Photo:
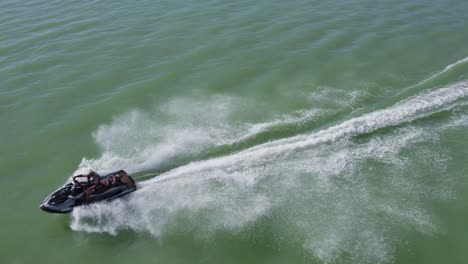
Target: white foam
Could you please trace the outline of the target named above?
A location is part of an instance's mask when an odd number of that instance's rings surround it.
[[[275,141],[256,146],[232,155],[199,162],[195,162],[174,170],[161,177],[156,178],[152,181],[158,182],[164,180],[168,177],[172,177],[194,171],[204,170],[218,167],[231,166],[235,164],[245,166],[249,159],[257,159],[264,156],[271,156],[277,154],[281,155],[297,149],[305,148],[325,143],[336,141],[343,138],[371,132],[385,127],[392,126],[411,121],[421,116],[430,113],[442,107],[452,103],[468,95],[468,82],[461,82],[421,95],[414,97],[399,103],[391,107],[364,115],[360,117],[354,118],[332,127],[307,135],[301,135]],[[237,164],[242,162],[245,164]]]
[[[449,191],[448,187],[424,185],[412,176],[413,166],[409,166],[401,151],[408,151],[422,159],[411,162],[421,162],[428,171],[439,164],[429,162],[434,155],[414,143],[429,144],[436,139],[437,130],[430,131],[416,126],[408,125],[397,128],[391,133],[377,134],[354,143],[353,136],[374,132],[379,129],[401,125],[463,103],[468,93],[468,82],[464,81],[409,98],[390,107],[350,119],[322,130],[262,144],[231,155],[188,164],[163,174],[156,178],[140,183],[138,191],[124,199],[115,200],[109,204],[97,204],[84,208],[76,208],[72,215],[71,229],[92,232],[104,232],[115,234],[126,229],[148,233],[157,237],[163,236],[175,228],[185,230],[206,238],[217,230],[228,230],[233,234],[247,227],[256,225],[260,220],[268,222],[278,234],[289,238],[288,243],[299,244],[313,256],[325,262],[336,262],[345,254],[363,263],[391,262],[394,241],[400,237],[402,230],[407,229],[417,230],[429,234],[436,231],[433,218],[422,205],[428,199],[444,199]],[[251,131],[243,129],[232,138],[248,135]],[[288,123],[291,119],[283,118],[275,122]],[[230,131],[234,127],[227,127],[226,132]],[[241,125],[234,129],[249,127]]]
[[[408,87],[409,88],[415,87],[421,85],[430,81],[444,74],[453,68],[457,66],[461,65],[465,63],[468,63],[468,57],[466,57],[454,63],[447,66],[441,71],[435,74],[434,74],[420,82],[415,85]]]
[[[111,124],[101,125],[93,135],[102,152],[101,156],[95,159],[84,158],[74,174],[86,172],[91,169],[101,172],[107,172],[112,171],[116,168],[124,168],[129,172],[136,172],[155,168],[176,158],[194,155],[205,149],[216,146],[235,144],[246,140],[276,127],[298,124],[309,122],[325,112],[315,109],[298,111],[290,115],[283,115],[275,117],[272,121],[254,124],[246,123],[240,124],[232,120],[231,116],[235,114],[238,105],[246,104],[237,98],[231,98],[224,96],[213,96],[201,102],[185,99],[174,99],[160,106],[154,110],[154,117],[139,110],[134,110],[114,119]],[[171,120],[171,123],[165,123],[165,119]]]

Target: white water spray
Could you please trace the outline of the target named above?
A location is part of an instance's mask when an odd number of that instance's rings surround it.
[[[435,186],[422,185],[416,175],[430,176],[445,168],[446,160],[443,154],[428,152],[424,145],[436,141],[438,132],[442,127],[430,129],[412,124],[417,119],[465,105],[468,94],[468,81],[463,81],[411,97],[390,107],[347,120],[322,130],[261,144],[230,155],[191,163],[167,172],[153,179],[139,183],[140,190],[129,196],[106,204],[96,204],[83,208],[76,208],[72,215],[71,229],[92,232],[104,232],[115,234],[126,229],[148,233],[156,237],[161,237],[174,228],[185,230],[208,240],[215,231],[222,229],[235,234],[262,221],[267,221],[279,236],[290,238],[289,243],[298,244],[307,252],[325,262],[334,262],[345,253],[365,263],[388,262],[392,259],[394,241],[398,239],[402,228],[409,228],[429,235],[437,231],[433,216],[426,211],[423,205],[429,199],[446,199],[452,196],[450,179],[441,179],[441,185]],[[181,151],[192,148],[196,151],[205,148],[250,137],[277,124],[294,123],[297,119],[284,117],[271,122],[257,125],[243,125],[229,126],[224,122],[204,141],[201,135],[194,137],[160,162],[164,161]],[[157,164],[152,156],[150,162],[136,152],[123,159],[134,171]],[[367,139],[356,142],[352,139],[356,136],[371,133],[384,128],[393,128],[392,133],[376,133]],[[89,161],[92,166],[108,168],[111,156]],[[104,146],[109,146],[108,154],[114,153],[114,137],[110,137],[110,142],[100,142]],[[135,115],[135,120],[145,120],[139,128],[149,124],[150,131],[154,130],[152,123]],[[320,113],[315,110],[298,119],[309,119]],[[412,167],[427,168],[428,172],[414,173]],[[172,127],[166,131],[184,130],[184,125]],[[444,72],[456,65],[467,62],[467,58],[447,67]],[[118,129],[121,125],[117,120],[110,127]],[[450,127],[467,124],[452,121]],[[149,146],[149,154],[161,147]],[[203,131],[203,127],[189,126],[196,131]],[[228,114],[231,106],[223,108]],[[420,166],[407,166],[409,162]],[[177,222],[181,219],[187,219],[181,224]],[[102,140],[97,131],[97,140]],[[222,121],[229,119],[225,114]],[[190,128],[181,134],[189,133]]]

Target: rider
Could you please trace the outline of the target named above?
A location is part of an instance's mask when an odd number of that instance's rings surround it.
[[[100,181],[100,177],[97,173],[92,170],[90,170],[88,174],[81,174],[73,177],[73,181],[75,184],[84,185],[86,186],[98,184]],[[78,178],[86,178],[86,181],[79,181]]]
[[[101,182],[101,178],[99,174],[98,174],[92,170],[91,170],[86,174],[81,174],[73,177],[74,187],[73,189],[72,187],[72,193],[75,192],[79,192],[80,190],[84,190],[85,195],[87,199],[91,194],[97,192],[95,191],[100,191]],[[80,178],[86,178],[86,181],[81,181],[77,180]]]
[[[115,184],[118,179],[117,175],[112,175],[108,176],[103,179],[95,172],[91,170],[90,171],[87,176],[88,181],[88,185],[87,185],[85,190],[84,191],[86,198],[89,198],[89,196],[96,193],[100,193],[104,192],[110,188],[113,184]]]
[[[77,193],[82,190],[84,192],[86,199],[89,199],[92,194],[98,194],[104,192],[114,185],[115,183],[120,181],[120,176],[117,174],[107,176],[102,179],[101,180],[101,176],[92,170],[91,170],[85,175],[81,174],[73,177],[74,185],[72,189],[72,193]],[[83,182],[78,180],[78,178],[86,178],[86,181]]]

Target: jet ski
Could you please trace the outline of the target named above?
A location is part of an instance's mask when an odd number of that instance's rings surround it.
[[[93,171],[91,171],[87,174],[83,175],[83,174],[72,177],[72,182],[68,183],[45,198],[40,207],[43,210],[50,213],[68,213],[72,211],[75,206],[86,205],[102,201],[110,200],[130,193],[136,190],[136,185],[134,181],[123,169],[103,176],[99,175]]]

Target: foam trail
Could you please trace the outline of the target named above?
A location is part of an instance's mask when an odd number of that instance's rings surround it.
[[[395,246],[405,234],[405,230],[415,230],[424,234],[432,234],[438,230],[432,215],[425,209],[424,204],[434,199],[450,199],[453,182],[443,177],[447,162],[443,153],[432,153],[426,144],[436,141],[438,132],[444,126],[427,128],[418,124],[398,125],[445,110],[466,105],[464,98],[468,95],[468,82],[464,81],[409,98],[390,107],[348,120],[320,131],[262,144],[231,155],[192,163],[162,174],[158,177],[141,183],[137,192],[124,198],[113,201],[109,204],[94,204],[85,208],[76,208],[72,214],[71,229],[80,231],[116,234],[128,229],[161,238],[175,230],[189,233],[204,239],[214,239],[217,230],[223,230],[234,236],[248,227],[269,226],[276,237],[285,238],[287,244],[301,249],[324,263],[340,263],[343,257],[349,257],[363,263],[391,262]],[[378,133],[357,142],[350,139],[354,136],[390,126],[397,126],[392,133]],[[416,168],[423,168],[424,172],[415,173]],[[450,126],[460,126],[457,122],[451,122]],[[423,174],[424,180],[416,177]]]
[[[282,116],[272,121],[262,123],[247,125],[248,128],[244,135],[239,138],[230,141],[229,144],[233,144],[242,142],[250,138],[252,138],[262,133],[270,130],[276,127],[306,123],[316,118],[324,113],[326,111],[315,109],[311,109],[313,110],[303,111],[296,113],[296,116],[286,115],[287,116]]]
[[[467,63],[468,61],[468,57],[465,58],[460,60],[454,63],[449,65],[441,72],[440,73],[433,76],[430,78],[434,78],[434,77],[444,73],[446,72],[455,66],[459,65],[460,64]]]
[[[319,131],[269,142],[226,156],[190,163],[162,174],[157,177],[140,183],[138,191],[124,198],[113,201],[108,204],[94,204],[85,208],[76,208],[72,214],[71,229],[80,231],[116,234],[123,230],[131,230],[163,238],[174,230],[190,233],[203,239],[212,239],[218,230],[228,231],[232,237],[246,229],[266,225],[272,228],[275,237],[287,237],[288,245],[293,245],[325,263],[340,263],[343,258],[350,257],[361,263],[391,263],[395,245],[405,237],[405,230],[415,230],[424,234],[431,234],[437,231],[434,216],[424,208],[427,202],[435,199],[446,200],[452,197],[453,181],[443,176],[448,159],[438,147],[437,153],[431,152],[427,145],[437,141],[439,131],[456,126],[466,125],[464,120],[450,120],[449,125],[426,128],[424,124],[410,122],[442,111],[465,108],[468,94],[467,80],[411,97],[390,107],[347,120]],[[391,133],[377,133],[360,140],[350,140],[355,136],[373,132],[386,127],[396,127]],[[240,125],[242,132],[231,138],[242,137],[252,131]],[[295,122],[295,119],[281,118],[277,123]],[[425,172],[414,172],[421,167]]]
[[[178,99],[172,100],[158,107],[154,116],[135,110],[118,117],[110,125],[102,125],[93,133],[93,137],[100,147],[103,153],[98,159],[83,159],[74,174],[84,173],[91,169],[103,172],[110,172],[117,167],[124,168],[130,173],[154,169],[177,158],[193,156],[206,149],[213,147],[241,143],[260,134],[275,128],[311,122],[320,116],[324,115],[327,111],[317,109],[299,110],[287,115],[276,116],[271,121],[259,123],[239,123],[231,121],[231,116],[235,114],[238,109],[237,105],[246,104],[238,98],[222,96],[214,96],[201,103],[190,99]],[[164,125],[164,119],[172,120],[169,124]],[[255,108],[255,104],[245,106],[250,111],[249,107]]]
[[[158,182],[177,175],[182,175],[190,172],[204,170],[214,168],[218,166],[228,166],[264,156],[286,153],[299,149],[336,141],[345,137],[368,133],[389,126],[393,126],[416,119],[420,115],[424,115],[431,111],[452,103],[468,95],[468,82],[464,81],[431,92],[423,95],[419,95],[399,103],[391,107],[354,118],[337,125],[321,131],[307,135],[301,135],[268,143],[263,144],[229,156],[212,159],[207,161],[195,162],[183,167],[177,169],[165,175],[148,181],[151,182]]]
[[[447,66],[441,71],[420,82],[415,85],[408,87],[409,88],[415,87],[423,84],[447,72],[454,67],[468,62],[468,57],[466,57],[454,63]]]

